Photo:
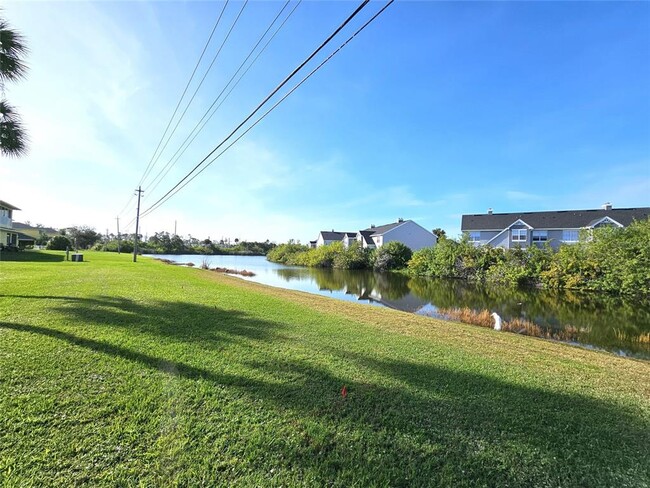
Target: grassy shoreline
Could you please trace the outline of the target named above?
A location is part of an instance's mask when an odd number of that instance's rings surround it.
[[[650,363],[523,336],[502,334],[469,325],[444,323],[428,318],[269,287],[207,271],[169,266],[144,257],[135,265],[124,255],[85,253],[86,262],[1,262],[0,272],[0,485],[15,486],[93,485],[354,486],[647,486],[650,481]]]

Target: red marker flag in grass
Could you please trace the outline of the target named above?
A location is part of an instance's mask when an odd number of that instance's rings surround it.
[[[344,385],[341,391],[341,394],[344,399],[347,397],[347,392],[348,394],[347,387]]]

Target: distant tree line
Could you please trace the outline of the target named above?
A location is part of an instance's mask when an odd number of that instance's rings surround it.
[[[582,231],[579,243],[563,244],[556,252],[549,246],[505,249],[486,246],[477,247],[465,237],[457,240],[447,238],[441,233],[436,247],[422,249],[413,253],[403,244],[391,242],[376,250],[363,249],[356,242],[347,249],[339,242],[313,249],[291,242],[278,246],[266,255],[268,260],[285,264],[315,267],[349,269],[401,270],[415,276],[459,279],[514,287],[525,286],[605,292],[636,297],[645,300],[650,300],[650,220],[633,222],[628,228],[609,227]]]
[[[184,254],[235,255],[265,255],[276,246],[268,240],[264,242],[249,242],[236,239],[232,242],[223,240],[216,242],[206,239],[200,240],[190,236],[186,238],[165,232],[157,232],[152,236],[145,238],[139,235],[138,244],[138,252],[145,254]],[[61,230],[59,235],[51,237],[44,233],[42,237],[36,240],[36,244],[45,245],[47,249],[54,250],[78,249],[82,250],[89,249],[100,251],[117,252],[119,248],[120,252],[129,253],[133,252],[135,234],[129,234],[121,235],[119,241],[115,234],[103,235],[89,227],[81,226]]]

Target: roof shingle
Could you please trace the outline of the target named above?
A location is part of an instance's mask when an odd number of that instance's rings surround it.
[[[630,225],[633,220],[642,220],[650,218],[650,206],[641,208],[577,210],[509,213],[462,215],[461,231],[482,230],[503,230],[519,219],[536,229],[574,229],[586,227],[605,217],[609,217],[624,226]]]

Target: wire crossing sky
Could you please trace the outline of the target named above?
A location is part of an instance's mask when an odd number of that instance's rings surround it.
[[[165,231],[201,237],[280,241],[313,239],[321,229],[354,230],[410,217],[428,229],[441,227],[453,236],[459,233],[461,215],[471,213],[575,209],[596,208],[610,200],[616,208],[650,205],[650,2],[396,2],[222,155],[224,150],[299,82],[289,84],[196,171],[201,176],[141,221],[142,234]],[[26,158],[0,161],[0,198],[21,208],[14,219],[56,227],[87,225],[114,232],[118,214],[121,232],[135,215],[133,190],[143,181],[143,208],[148,209],[176,185],[360,4],[347,2],[282,2],[79,2],[46,3],[6,1],[2,15],[25,36],[30,49],[28,78],[11,86],[11,96],[30,134],[29,152]],[[388,2],[373,0],[295,80],[301,80]],[[223,45],[210,70],[205,70]]]
[[[260,103],[245,119],[241,122],[216,146],[186,175],[165,194],[150,207],[144,211],[145,215],[151,212],[162,204],[203,171],[205,167],[210,164],[226,150],[233,145],[227,146],[225,150],[207,163],[208,159],[244,126],[249,120],[253,118],[258,111],[262,110],[266,103],[299,73],[322,49],[326,47],[345,26],[357,16],[362,9],[368,5],[369,0],[364,0],[336,30],[331,34],[297,67],[275,88]],[[253,124],[244,134],[260,121],[282,101],[286,98],[286,96],[281,99],[268,111]],[[193,176],[191,176],[205,164],[206,166]],[[370,23],[368,21],[360,30]],[[239,140],[240,136],[233,143]],[[376,14],[372,20],[377,16]],[[314,70],[310,75],[316,71]]]
[[[257,53],[246,69],[240,74],[242,69],[267,35],[282,13],[290,3],[287,1],[245,58],[222,89],[196,125],[195,125],[165,166],[151,182],[152,187],[150,191],[154,191],[173,166],[176,163],[218,110],[223,104],[242,79],[249,71],[290,17],[303,0],[297,0],[289,13],[270,36],[262,47]],[[223,96],[230,85],[230,90]],[[238,75],[237,81],[233,82]]]

